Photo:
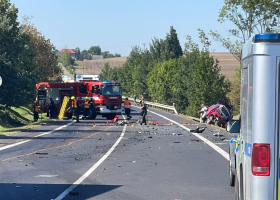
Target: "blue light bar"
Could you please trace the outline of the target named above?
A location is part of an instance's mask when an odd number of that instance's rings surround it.
[[[110,83],[110,82],[106,80],[104,81],[102,82],[104,83]]]
[[[276,33],[267,33],[265,34],[256,34],[255,36],[255,40],[259,40],[274,39],[278,39],[278,34]]]

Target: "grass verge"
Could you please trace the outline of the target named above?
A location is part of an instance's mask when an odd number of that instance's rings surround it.
[[[48,118],[44,112],[41,116],[41,114],[39,114],[39,120],[36,122],[33,121],[33,113],[29,108],[23,107],[18,108],[13,107],[9,108],[8,108],[4,111],[0,110],[0,137],[3,136],[11,135],[19,132],[28,130],[53,121],[53,120]]]

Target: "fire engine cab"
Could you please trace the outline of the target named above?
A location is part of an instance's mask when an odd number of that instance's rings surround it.
[[[37,91],[37,100],[39,104],[41,110],[49,114],[50,99],[52,98],[54,102],[55,106],[55,112],[57,117],[59,112],[65,96],[72,97],[70,96],[75,96],[76,100],[79,100],[82,105],[82,107],[80,110],[81,114],[83,112],[83,104],[85,100],[86,95],[92,103],[90,107],[89,116],[87,116],[91,119],[95,119],[97,115],[102,115],[102,117],[106,117],[108,119],[113,119],[117,113],[121,113],[122,109],[121,104],[122,104],[121,91],[121,84],[118,82],[112,82],[106,81],[102,82],[89,80],[84,80],[77,82],[71,83],[49,82],[41,82],[36,85]],[[69,119],[72,118],[73,113],[72,113],[71,109],[67,109],[64,116]]]

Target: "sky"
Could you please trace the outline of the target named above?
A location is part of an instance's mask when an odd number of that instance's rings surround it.
[[[139,0],[108,0],[104,1],[88,0],[15,0],[10,0],[19,10],[19,20],[25,15],[34,17],[32,21],[40,32],[47,38],[49,38],[56,48],[60,50],[66,47],[72,49],[79,47],[81,50],[88,49],[92,46],[99,45],[103,51],[108,51],[111,53],[119,53],[123,56],[128,56],[131,50],[132,46],[138,45],[142,48],[148,48],[152,38],[164,38],[172,25],[176,29],[182,48],[183,48],[186,41],[186,36],[190,34],[195,42],[199,42],[197,28],[204,30],[206,34],[211,30],[216,30],[224,36],[227,36],[227,30],[234,27],[228,22],[222,24],[217,21],[220,9],[222,8],[224,0]],[[220,52],[228,52],[218,43],[213,41],[209,51]]]

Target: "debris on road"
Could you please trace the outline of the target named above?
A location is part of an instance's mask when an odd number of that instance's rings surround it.
[[[48,153],[42,153],[38,152],[35,154],[44,155],[48,155]]]
[[[152,138],[152,136],[147,137],[150,138]]]
[[[173,142],[176,143],[182,143],[180,142]]]
[[[192,130],[189,131],[191,132],[198,133],[202,133],[205,129],[206,128],[201,128],[197,127],[196,129]]]
[[[212,134],[215,136],[220,136],[218,137],[223,136],[225,135],[221,134],[220,135],[220,130],[219,132]]]
[[[75,160],[79,161],[83,160],[80,158],[75,158]]]
[[[201,141],[200,140],[196,139],[190,139],[190,141],[197,142]]]

